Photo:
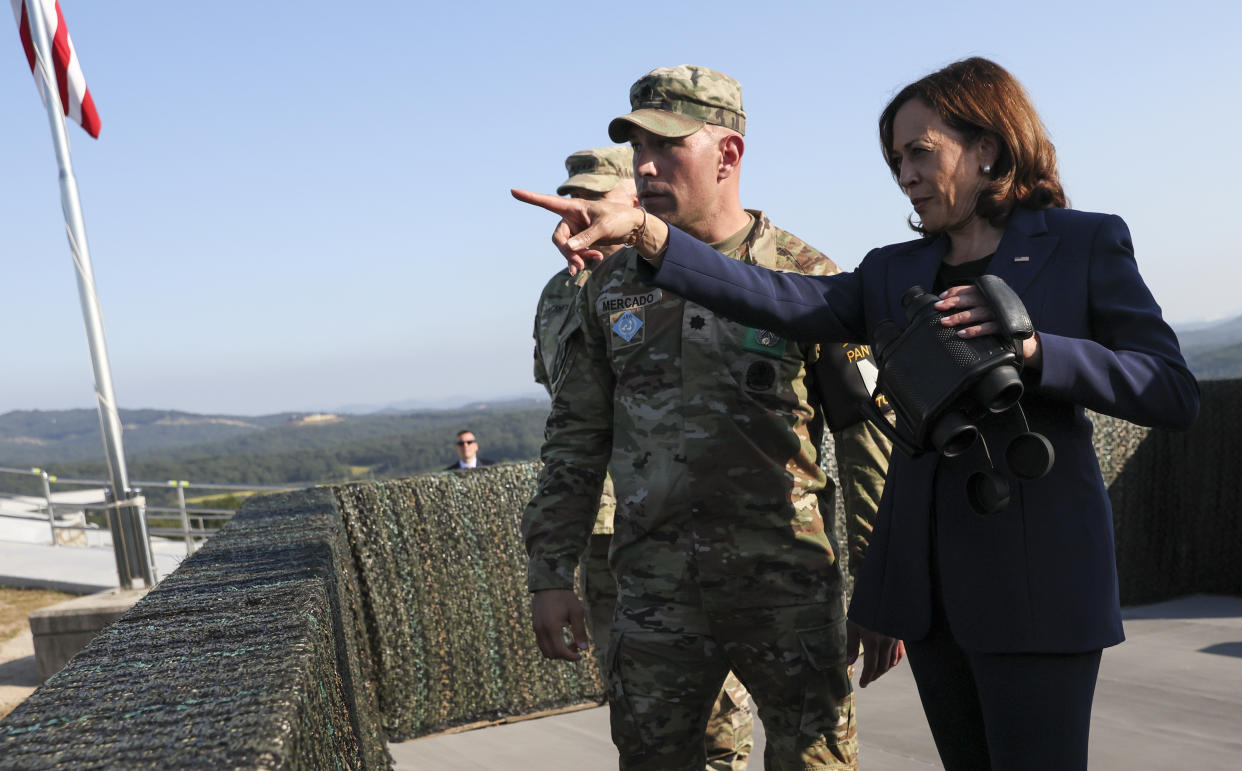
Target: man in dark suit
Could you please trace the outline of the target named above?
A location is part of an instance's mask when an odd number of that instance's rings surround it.
[[[457,433],[455,445],[459,460],[447,466],[444,470],[449,471],[493,465],[494,461],[478,456],[478,442],[473,432],[469,430],[462,430]]]

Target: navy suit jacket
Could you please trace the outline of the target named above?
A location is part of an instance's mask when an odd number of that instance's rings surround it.
[[[1042,343],[1042,371],[1024,373],[1026,390],[1021,403],[1033,430],[1044,434],[1055,447],[1056,462],[1045,478],[1011,485],[1011,501],[1005,512],[987,517],[973,513],[965,497],[965,477],[982,462],[980,442],[960,458],[894,453],[870,546],[851,601],[850,617],[861,626],[913,641],[927,635],[931,617],[931,580],[934,554],[947,617],[956,639],[965,649],[989,652],[1080,652],[1108,646],[1122,641],[1111,510],[1083,407],[1143,425],[1184,429],[1194,421],[1200,402],[1198,385],[1186,367],[1175,336],[1137,270],[1128,229],[1120,217],[1061,209],[1018,209],[1011,218],[987,271],[1004,279],[1023,299]],[[721,257],[704,244],[671,227],[669,245],[653,283],[736,320],[801,341],[832,342],[872,339],[871,332],[885,318],[905,325],[900,296],[914,283],[930,289],[949,244],[945,238],[927,238],[872,250],[855,271],[828,277],[775,273]],[[991,444],[992,456],[1003,473],[1003,445]]]
[[[495,461],[483,458],[477,458],[476,468],[495,465]],[[445,471],[463,470],[460,465],[460,461],[455,461],[455,462],[446,467]]]

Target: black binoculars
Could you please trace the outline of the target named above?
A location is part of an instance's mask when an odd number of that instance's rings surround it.
[[[943,315],[933,306],[941,298],[913,285],[901,298],[908,322],[903,330],[890,320],[882,321],[873,332],[872,350],[879,370],[875,396],[885,395],[904,430],[904,435],[877,410],[874,397],[866,407],[870,418],[903,451],[912,457],[934,451],[946,457],[958,457],[979,440],[983,445],[988,467],[972,473],[967,480],[967,495],[972,507],[981,514],[999,513],[1009,504],[1009,483],[995,468],[978,426],[1013,411],[1021,420],[1020,429],[1006,442],[1005,459],[1009,473],[1022,480],[1035,480],[1048,473],[1054,462],[1054,450],[1045,436],[1031,431],[1019,403],[1024,389],[1021,377],[1020,341],[1034,335],[1033,325],[1020,298],[1001,278],[989,274],[972,279],[995,314],[1001,333],[968,339],[959,338],[956,329],[942,325]]]

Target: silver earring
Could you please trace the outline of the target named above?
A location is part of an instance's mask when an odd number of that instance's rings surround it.
[[[985,164],[982,168],[982,173],[986,175],[991,173],[991,169],[992,169],[991,165]]]

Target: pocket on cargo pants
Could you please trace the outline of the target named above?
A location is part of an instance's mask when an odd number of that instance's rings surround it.
[[[853,691],[846,663],[846,620],[842,618],[827,625],[796,631],[808,667],[804,674],[803,709],[800,728],[804,736],[823,736],[823,741],[808,748],[809,756],[804,757],[805,767],[820,769],[857,769],[857,732],[855,720]]]
[[[634,770],[703,769],[705,765],[704,733],[709,714],[728,669],[715,642],[706,636],[628,631],[613,634],[608,653],[610,717],[613,741],[619,751],[621,769]]]

